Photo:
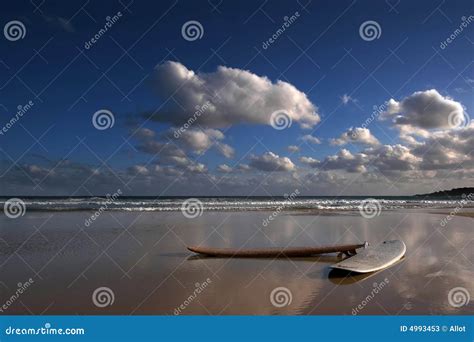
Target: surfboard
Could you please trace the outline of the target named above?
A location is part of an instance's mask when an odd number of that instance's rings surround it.
[[[393,240],[389,241],[385,241],[378,245],[372,247],[368,247],[364,249],[358,250],[356,255],[342,261],[331,266],[332,268],[361,273],[365,273],[374,272],[391,266],[403,257],[406,251],[406,247],[403,241],[397,240]]]
[[[222,257],[244,257],[248,258],[265,257],[269,258],[272,257],[308,257],[310,256],[337,252],[344,253],[351,255],[355,254],[357,250],[366,246],[368,244],[362,244],[341,245],[312,247],[285,247],[244,249],[222,248],[218,248],[199,246],[190,246],[186,248],[191,251],[205,256]]]

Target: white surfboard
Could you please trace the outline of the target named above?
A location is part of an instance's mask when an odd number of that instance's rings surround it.
[[[406,247],[403,241],[397,240],[393,240],[389,241],[385,241],[379,245],[357,250],[357,254],[338,263],[331,266],[332,268],[361,273],[365,273],[374,272],[383,269],[392,265],[402,258],[406,251]]]

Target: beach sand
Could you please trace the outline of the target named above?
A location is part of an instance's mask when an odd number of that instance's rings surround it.
[[[262,223],[272,212],[204,212],[199,218],[187,219],[179,212],[103,212],[88,228],[83,224],[92,212],[27,212],[25,216],[15,219],[0,216],[0,262],[2,274],[0,285],[0,305],[5,302],[1,314],[82,314],[235,315],[300,314],[311,315],[332,314],[345,315],[474,314],[474,302],[455,308],[448,300],[449,291],[456,287],[463,287],[474,296],[474,263],[473,217],[455,216],[443,221],[450,210],[413,210],[383,211],[380,216],[369,219],[361,217],[358,212],[326,215],[319,213],[281,213],[265,227]],[[335,255],[300,259],[245,259],[199,258],[186,250],[186,244],[225,247],[317,246],[368,241],[373,244],[392,239],[402,239],[407,245],[406,257],[391,268],[372,274],[356,275],[331,271],[329,266],[339,260]],[[113,293],[113,304],[103,307],[96,306],[92,300],[93,292],[100,287],[109,287]],[[278,287],[285,287],[282,306],[272,304],[271,292]],[[34,282],[14,300],[10,298],[30,277]]]

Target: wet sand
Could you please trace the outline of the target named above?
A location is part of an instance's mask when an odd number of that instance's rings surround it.
[[[474,314],[474,301],[457,308],[449,304],[448,293],[454,287],[464,287],[474,298],[474,246],[473,217],[454,216],[444,224],[440,223],[449,211],[444,210],[413,210],[383,211],[380,216],[369,219],[361,217],[358,212],[326,215],[311,213],[282,213],[266,227],[261,223],[271,212],[204,212],[202,216],[192,219],[185,218],[180,212],[104,212],[88,228],[84,224],[91,212],[29,212],[16,220],[0,216],[0,263],[1,267],[0,304],[11,302],[0,314],[172,314],[233,315],[301,314],[310,315],[333,314],[343,315],[360,314],[392,315],[423,314]],[[224,247],[243,247],[310,246],[368,242],[375,243],[392,239],[403,239],[407,246],[406,257],[391,268],[368,275],[356,275],[331,271],[329,266],[339,260],[336,255],[307,258],[279,259],[246,259],[200,258],[187,251],[185,245],[202,245]],[[97,307],[92,300],[93,292],[100,287],[108,287],[113,291],[114,303],[104,307]],[[271,292],[278,287],[284,287],[286,292],[280,298],[286,305],[272,304]],[[25,284],[30,277],[34,282],[13,301],[9,300],[18,288],[18,283]]]

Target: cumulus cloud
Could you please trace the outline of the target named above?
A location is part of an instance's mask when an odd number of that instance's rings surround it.
[[[149,173],[149,171],[147,167],[142,165],[134,165],[128,169],[128,172],[133,175],[148,175]]]
[[[315,168],[319,166],[320,165],[320,161],[311,157],[306,157],[304,156],[299,159],[300,162],[309,166],[313,168]]]
[[[357,100],[353,98],[349,95],[347,94],[343,94],[345,95],[341,96],[341,102],[345,105],[349,103],[350,102],[357,102]]]
[[[413,171],[419,169],[422,158],[415,153],[409,148],[399,144],[394,145],[386,145],[368,148],[361,152],[353,154],[349,151],[343,148],[337,155],[328,156],[321,164],[321,168],[327,170],[336,170],[341,169],[350,172],[366,172],[369,168],[373,171],[379,171],[383,173],[405,171]]]
[[[202,154],[208,150],[216,141],[224,139],[224,135],[221,131],[214,129],[189,129],[182,132],[179,138],[175,139],[174,141],[185,146],[193,151],[198,154]],[[173,136],[172,130],[169,131],[170,140]]]
[[[295,166],[291,160],[287,157],[282,157],[272,152],[266,152],[260,156],[252,156],[250,159],[250,166],[258,170],[265,171],[291,171],[295,169]]]
[[[196,107],[208,103],[205,110],[196,118],[200,125],[212,128],[225,127],[241,123],[271,125],[271,113],[282,109],[289,114],[292,120],[304,128],[311,128],[319,122],[320,118],[315,105],[311,103],[305,94],[289,83],[282,81],[273,82],[266,77],[254,74],[249,71],[221,66],[214,72],[206,73],[196,73],[178,62],[168,61],[156,67],[154,77],[156,90],[161,99],[167,101],[172,95],[173,101],[168,101],[168,105],[161,111],[150,115],[154,120],[168,122],[181,125],[189,120]]]
[[[215,146],[217,149],[224,157],[229,158],[229,159],[234,157],[235,153],[235,152],[234,148],[229,145],[220,142],[216,142]]]
[[[301,137],[299,139],[307,143],[312,144],[321,144],[321,140],[318,138],[308,134]]]
[[[333,145],[346,145],[347,143],[362,144],[362,145],[375,146],[380,145],[378,139],[373,136],[368,128],[356,127],[355,128],[351,127],[348,131],[344,132],[339,138],[335,139],[331,139],[330,142]]]
[[[187,165],[186,164],[186,169],[191,172],[194,173],[204,173],[208,171],[207,167],[203,164],[201,163],[197,163],[193,162]]]
[[[140,143],[137,147],[139,151],[159,156],[163,161],[181,164],[185,163],[188,158],[185,151],[191,151],[199,155],[204,153],[211,148],[215,148],[218,152],[227,158],[233,158],[234,154],[234,149],[230,146],[220,141],[225,138],[223,133],[218,130],[212,129],[189,129],[181,132],[178,139],[173,134],[173,129],[168,130],[166,133],[162,134],[161,138],[168,138],[168,142],[159,141],[151,139],[155,136],[153,131],[145,129],[137,132]]]
[[[290,152],[295,153],[300,151],[300,147],[295,145],[291,145],[287,147],[287,150]]]
[[[37,179],[40,180],[44,177],[48,175],[50,173],[54,173],[54,169],[49,169],[45,167],[34,164],[29,164],[31,165],[24,165],[24,168],[27,173],[27,174],[31,175],[33,179]]]
[[[372,162],[373,166],[382,171],[390,170],[401,171],[415,170],[418,166],[422,159],[418,157],[411,152],[409,148],[399,144],[395,145],[385,145],[375,149],[371,149],[363,151],[368,155]]]
[[[217,169],[218,171],[224,173],[230,173],[232,172],[232,168],[229,166],[225,164],[222,164],[217,167]]]
[[[392,174],[404,181],[412,181],[416,179],[433,178],[437,176],[441,177],[440,170],[462,170],[465,178],[464,173],[469,173],[474,167],[474,156],[471,151],[474,144],[474,123],[469,126],[455,130],[448,130],[435,132],[424,141],[412,146],[404,146],[400,144],[371,147],[366,149],[362,152],[353,154],[347,150],[343,149],[336,155],[326,157],[320,165],[314,167],[324,170],[344,170],[348,172],[364,172],[368,169],[386,174]],[[452,177],[454,173],[450,174],[444,177]],[[308,165],[310,160],[305,160]]]
[[[339,153],[335,155],[331,155],[325,158],[321,165],[321,169],[328,170],[344,170],[348,172],[354,172],[361,173],[367,171],[366,166],[369,161],[369,156],[363,153],[359,153],[353,154],[346,149],[342,149]]]
[[[474,145],[474,123],[471,123],[469,126],[455,130],[435,132],[428,137],[424,142],[412,147],[411,152],[421,160],[419,167],[424,170],[455,169],[457,168],[467,170],[474,167],[474,154],[471,152]]]
[[[423,134],[423,130],[442,129],[447,129],[452,128],[452,121],[462,119],[464,114],[464,108],[461,103],[456,101],[449,97],[443,96],[435,89],[431,89],[424,91],[418,91],[407,97],[399,101],[394,99],[390,99],[387,104],[387,110],[381,116],[382,119],[391,118],[394,124],[398,126],[405,126],[405,133]]]
[[[238,170],[243,171],[248,171],[252,168],[247,164],[239,164],[237,168]]]
[[[137,138],[141,139],[145,139],[145,140],[154,138],[156,134],[155,133],[153,130],[146,128],[139,128],[133,133]]]

